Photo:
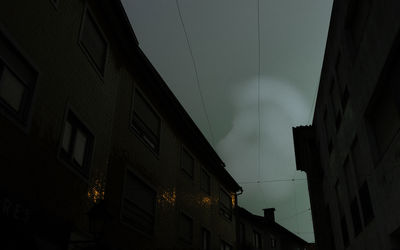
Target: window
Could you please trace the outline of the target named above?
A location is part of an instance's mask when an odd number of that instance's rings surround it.
[[[253,231],[253,244],[256,249],[260,249],[262,248],[261,235],[259,232],[255,231]]]
[[[349,238],[347,226],[345,215],[344,217],[343,215],[340,222],[341,226],[342,236],[344,247],[347,247],[349,244]]]
[[[338,92],[339,92],[337,84],[333,79],[331,82],[329,93],[332,107],[332,109],[334,114],[335,124],[336,131],[338,131],[340,127],[342,120],[342,115],[340,107],[339,98]],[[340,53],[339,55],[337,60],[340,60]]]
[[[155,218],[155,212],[156,192],[136,176],[129,170],[127,170],[126,175],[122,207],[121,216],[121,220],[126,223],[132,227],[145,233],[149,235],[153,233]]]
[[[349,98],[349,93],[347,85],[345,85],[343,93],[341,97],[341,104],[343,109],[343,113],[345,111]]]
[[[150,106],[145,100],[143,96],[136,89],[135,93],[133,107],[133,111],[132,126],[134,130],[147,146],[148,145],[153,151],[158,152],[159,148],[160,126],[160,119]]]
[[[77,116],[70,111],[68,111],[65,121],[62,135],[60,156],[64,161],[70,165],[76,170],[82,174],[87,179],[89,175],[89,167],[93,149],[93,136],[88,129],[77,117]]]
[[[330,244],[332,247],[332,249],[336,249],[334,236],[336,235],[333,232],[333,228],[331,216],[330,208],[329,204],[326,204],[325,208],[326,214],[325,221],[327,224],[327,228],[328,232],[327,236],[329,237]]]
[[[336,115],[335,122],[336,130],[339,130],[342,120],[342,115],[340,111],[338,111]]]
[[[31,106],[34,89],[37,76],[37,73],[21,54],[0,30],[0,109],[5,113],[12,117],[12,119],[16,120],[26,126],[29,111]]]
[[[357,190],[360,185],[361,185],[362,181],[368,174],[366,171],[365,162],[365,155],[360,144],[358,137],[356,136],[353,141],[351,147],[351,156],[355,178],[356,187],[355,190]]]
[[[182,148],[181,163],[181,168],[191,177],[193,177],[194,171],[194,159],[190,154],[185,148]]]
[[[350,34],[353,45],[354,46],[358,47],[360,42],[361,42],[364,31],[365,24],[367,20],[369,14],[370,6],[370,0],[353,0],[348,2],[350,2],[346,19],[346,28]]]
[[[244,223],[240,223],[239,226],[239,242],[241,243],[245,243],[246,239],[245,234],[245,227]]]
[[[351,171],[353,167],[350,162],[349,156],[347,156],[343,165],[343,170],[345,179],[346,189],[349,198],[350,197],[354,195],[354,193],[353,176]]]
[[[179,219],[179,235],[182,240],[188,243],[192,243],[193,237],[193,220],[188,216],[183,213],[181,213]]]
[[[50,0],[50,1],[54,6],[56,9],[58,8],[59,0]]]
[[[86,8],[82,25],[80,39],[80,43],[90,60],[95,66],[98,71],[103,75],[104,73],[105,66],[107,54],[107,47],[108,47],[106,39],[97,25],[93,16],[91,12]]]
[[[325,135],[327,140],[328,140],[329,136],[330,138],[328,125],[327,114],[327,107],[325,107],[323,115],[323,121],[325,129]]]
[[[210,233],[207,229],[203,228],[202,229],[202,248],[200,249],[205,250],[210,250]]]
[[[208,194],[210,194],[211,189],[210,186],[210,175],[203,169],[202,168],[201,175],[201,189],[207,193]]]
[[[277,244],[275,237],[271,235],[271,239],[270,240],[271,244],[271,248],[276,248]]]
[[[395,136],[398,132],[400,127],[400,121],[399,110],[396,104],[392,89],[390,86],[383,86],[381,93],[378,92],[377,96],[368,110],[366,118],[370,129],[371,139],[371,145],[373,145],[373,151],[375,159],[375,163],[381,158],[386,151],[390,145]]]
[[[230,220],[231,220],[232,216],[232,201],[230,196],[224,190],[220,189],[220,195],[219,199],[220,209],[220,214],[221,214],[226,218]]]
[[[351,202],[351,206],[350,206],[352,218],[353,225],[354,231],[354,236],[356,236],[361,232],[362,228],[360,213],[359,208],[358,202],[356,196]]]
[[[328,151],[329,155],[331,154],[333,149],[333,145],[332,138],[329,139],[328,147]]]
[[[343,200],[342,196],[343,192],[342,191],[342,187],[339,181],[339,179],[338,178],[335,184],[335,192],[338,208],[340,213],[343,214],[344,210],[343,212],[343,206],[342,204]]]
[[[222,240],[221,241],[220,250],[233,250],[233,247],[229,244]]]
[[[362,209],[364,222],[365,226],[369,224],[370,220],[371,222],[374,217],[374,214],[370,196],[368,185],[366,181],[365,181],[361,187],[359,191],[359,195],[361,207]]]

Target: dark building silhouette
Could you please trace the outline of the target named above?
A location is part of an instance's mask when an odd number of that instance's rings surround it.
[[[259,249],[270,250],[304,250],[308,249],[308,243],[277,223],[275,221],[274,213],[275,209],[273,208],[264,209],[264,216],[254,215],[242,207],[238,207],[237,212],[237,232],[238,250],[254,250]]]
[[[137,41],[120,1],[101,0],[73,1],[52,0],[42,1],[8,1],[0,1],[0,231],[0,249],[120,249],[236,249],[236,218],[237,194],[242,189],[225,169],[224,164],[140,49]]]
[[[318,248],[326,250],[333,249],[400,249],[399,233],[400,229],[400,205],[399,198],[400,184],[398,180],[400,175],[399,139],[400,117],[399,80],[400,58],[399,54],[400,2],[371,0],[367,1],[351,0],[353,1],[334,1],[313,121],[312,125],[293,128],[297,169],[307,172],[316,243]]]

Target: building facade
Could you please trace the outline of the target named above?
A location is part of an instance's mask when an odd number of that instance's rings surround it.
[[[264,209],[264,216],[255,215],[243,208],[238,207],[237,212],[237,229],[238,249],[245,250],[254,250],[259,249],[270,250],[307,250],[308,243],[277,223],[275,221],[274,208]]]
[[[399,157],[400,102],[397,93],[399,89],[399,55],[400,3],[396,1],[334,1],[313,121],[311,126],[297,127],[293,129],[297,168],[307,172],[316,243],[319,249],[400,249],[399,241],[400,221],[400,203],[398,198],[399,184],[397,180],[400,176]]]
[[[242,189],[225,169],[224,164],[142,52],[137,46],[132,52],[134,60],[121,69],[124,75],[124,80],[120,81],[116,107],[112,149],[109,165],[105,200],[112,215],[119,218],[108,229],[110,241],[133,248],[144,249],[223,249],[230,250],[236,248],[236,221],[234,210],[237,204],[236,193]],[[116,16],[121,14],[116,12]]]
[[[204,249],[236,249],[236,216],[237,194],[242,189],[227,172],[223,163],[140,49],[127,17],[119,1],[98,0],[76,1],[51,0],[47,1],[1,1],[0,6],[0,144],[0,203],[2,207],[0,217],[1,249]]]

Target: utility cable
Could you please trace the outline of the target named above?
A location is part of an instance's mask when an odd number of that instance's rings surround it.
[[[184,23],[180,8],[179,1],[180,0],[176,0],[176,4],[179,15],[180,20],[185,36],[187,44],[189,50],[193,65],[195,73],[196,81],[198,90],[201,100],[202,105],[206,118],[212,142],[213,147],[215,143],[215,141],[214,136],[211,127],[211,125],[208,114],[205,104],[204,98],[200,85],[197,66],[194,57],[193,53],[188,36]]]
[[[287,220],[288,219],[292,218],[296,216],[298,216],[305,213],[310,212],[311,212],[311,208],[308,208],[308,209],[300,211],[294,214],[287,217],[285,217],[281,219],[276,219],[279,221]]]
[[[258,181],[260,181],[261,171],[261,118],[260,91],[260,86],[261,62],[260,43],[260,10],[259,6],[260,4],[260,0],[258,0],[257,3],[257,17],[258,37],[258,92],[257,90],[258,96]]]
[[[294,178],[290,179],[274,179],[259,181],[254,181],[242,182],[238,182],[238,184],[253,184],[262,183],[279,182],[295,181],[299,181],[308,180],[305,178]]]

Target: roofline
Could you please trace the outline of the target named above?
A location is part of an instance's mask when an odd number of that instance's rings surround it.
[[[244,208],[242,207],[237,206],[239,217],[243,217],[248,219],[255,223],[261,227],[267,228],[268,226],[272,226],[277,228],[282,231],[282,232],[291,236],[296,240],[306,245],[310,244],[304,240],[281,225],[274,221],[269,220],[262,216],[255,215],[250,212]]]
[[[195,138],[197,147],[202,155],[209,161],[217,167],[215,170],[227,183],[235,192],[242,191],[241,187],[225,169],[225,164],[183,107],[141,49],[140,49],[138,41],[130,23],[129,19],[120,0],[88,0],[91,4],[98,7],[98,11],[102,13],[108,23],[112,26],[115,37],[122,49],[124,58],[129,62],[147,71],[145,72],[136,69],[136,73],[144,74],[144,78],[149,78],[155,81],[146,81],[145,87],[150,88],[151,92],[155,92],[161,100],[162,102],[170,105],[162,105],[163,109],[167,110],[172,119],[171,120],[178,128],[183,126],[191,132],[188,135],[185,130],[180,130],[184,135]],[[199,142],[202,146],[198,148]],[[151,75],[145,74],[149,72]],[[130,69],[134,71],[135,69]]]

